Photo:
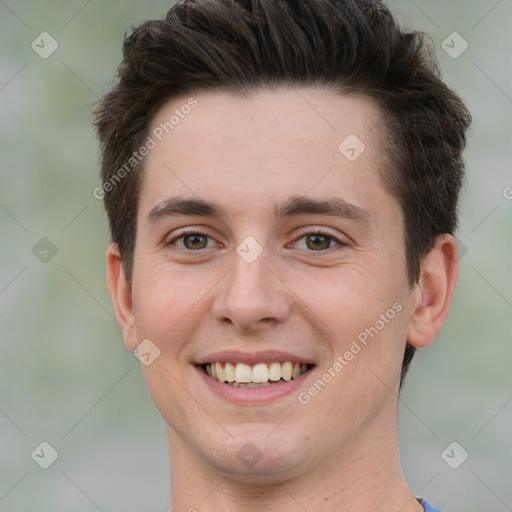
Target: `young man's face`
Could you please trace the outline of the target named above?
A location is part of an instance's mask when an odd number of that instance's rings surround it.
[[[340,455],[354,463],[395,428],[398,387],[405,342],[414,329],[414,318],[422,298],[417,286],[411,290],[407,279],[402,214],[397,202],[384,187],[379,175],[386,163],[379,142],[382,126],[378,109],[367,100],[310,89],[297,91],[280,89],[243,97],[216,92],[196,94],[197,104],[159,141],[147,157],[139,202],[132,288],[117,286],[118,301],[125,306],[126,343],[132,350],[148,338],[160,351],[159,357],[143,369],[152,398],[169,426],[172,449],[208,467],[233,472],[237,478],[275,478],[320,470]],[[205,372],[206,363],[245,363],[237,371],[242,380],[287,377],[288,368],[271,363],[301,363],[295,371],[308,370],[295,379],[251,387],[223,384]],[[171,101],[159,111],[152,123],[150,134],[187,102],[186,97]],[[180,202],[203,201],[220,210],[214,214]]]

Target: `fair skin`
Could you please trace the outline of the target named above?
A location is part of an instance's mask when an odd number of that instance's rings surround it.
[[[380,111],[369,100],[330,93],[316,88],[296,90],[284,88],[243,97],[220,92],[197,93],[197,106],[148,154],[138,206],[137,232],[132,283],[127,284],[117,246],[111,245],[107,252],[108,281],[118,319],[130,351],[148,338],[161,351],[159,358],[142,369],[153,400],[168,426],[172,477],[172,511],[283,512],[305,510],[310,512],[373,511],[420,512],[422,508],[406,485],[400,469],[397,439],[397,407],[401,364],[406,340],[418,348],[431,343],[446,317],[456,279],[456,245],[451,235],[439,236],[432,251],[424,258],[419,283],[411,287],[407,277],[401,208],[378,177],[383,158],[379,142]],[[216,361],[249,364],[290,361],[308,364],[304,373],[294,379],[256,388],[236,387],[207,375],[202,364]],[[275,208],[300,197],[315,201],[342,199],[345,205],[336,215],[308,210],[276,216]],[[174,214],[166,201],[177,198],[209,201],[223,207],[222,217],[202,211]],[[356,134],[367,148],[355,161],[349,161],[337,148],[349,134]],[[152,129],[165,122],[188,97],[168,101],[153,119]],[[344,356],[360,333],[373,326],[373,335],[354,357]],[[250,263],[236,247],[254,255],[255,246],[241,243],[252,236],[262,253]],[[318,391],[308,391],[330,370],[331,379]],[[183,237],[183,227],[197,234]],[[344,366],[334,366],[340,355]]]

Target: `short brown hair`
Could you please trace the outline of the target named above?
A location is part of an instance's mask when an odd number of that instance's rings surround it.
[[[318,85],[336,92],[367,97],[377,102],[383,115],[384,129],[382,134],[387,160],[382,177],[390,193],[397,199],[403,213],[408,278],[411,286],[418,280],[422,258],[431,250],[438,235],[455,231],[457,220],[457,203],[464,172],[462,153],[471,116],[460,98],[442,82],[436,61],[423,33],[403,31],[381,0],[180,0],[172,6],[163,20],[150,20],[135,28],[125,39],[117,83],[95,109],[95,122],[102,152],[101,175],[112,240],[119,247],[127,280],[131,282],[136,232],[138,193],[143,173],[143,160],[117,180],[120,170],[144,142],[154,115],[172,97],[204,91],[221,90],[243,95],[259,89],[280,86],[301,87]],[[407,343],[402,368],[402,381],[414,353],[414,348]]]

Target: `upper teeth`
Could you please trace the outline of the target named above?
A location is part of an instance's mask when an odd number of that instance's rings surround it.
[[[242,363],[218,362],[206,364],[206,373],[220,382],[253,383],[266,383],[270,381],[278,381],[281,379],[288,381],[298,377],[308,369],[308,365],[301,363],[284,362],[260,363],[253,365],[249,365]]]

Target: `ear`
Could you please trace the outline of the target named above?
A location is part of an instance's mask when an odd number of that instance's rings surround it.
[[[124,336],[125,344],[132,351],[136,349],[137,345],[137,341],[135,327],[135,319],[132,300],[131,289],[126,280],[120,253],[117,244],[111,243],[108,248],[106,253],[107,265],[107,281],[110,293],[114,306],[117,320]]]
[[[422,262],[419,281],[415,286],[414,293],[416,297],[414,308],[407,333],[407,342],[417,348],[422,348],[432,342],[445,320],[448,312],[457,278],[458,265],[457,258],[457,245],[453,236],[445,234],[437,237],[435,245]]]

